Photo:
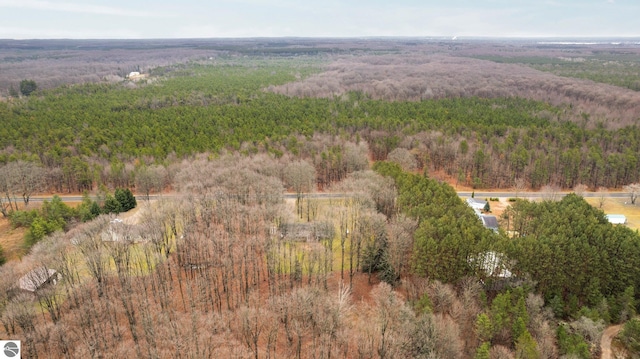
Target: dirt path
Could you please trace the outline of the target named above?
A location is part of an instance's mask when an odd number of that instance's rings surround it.
[[[151,209],[155,204],[156,200],[145,201],[140,200],[137,207],[125,213],[120,214],[119,217],[126,223],[132,225],[139,224],[144,213],[151,210]]]
[[[621,330],[623,326],[621,325],[616,325],[607,327],[603,333],[601,340],[601,359],[613,359],[611,348],[611,344],[612,340]]]

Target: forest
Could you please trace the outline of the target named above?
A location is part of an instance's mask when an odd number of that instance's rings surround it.
[[[0,69],[11,69],[0,83],[7,93],[0,102],[0,210],[15,230],[25,229],[24,247],[0,268],[0,317],[2,337],[20,338],[26,357],[143,357],[334,358],[599,358],[600,339],[606,325],[626,323],[618,344],[632,355],[639,330],[635,317],[640,297],[640,235],[627,227],[610,225],[601,210],[588,204],[578,192],[637,188],[640,177],[640,95],[635,87],[637,45],[552,47],[532,43],[474,41],[285,39],[281,40],[171,40],[165,44],[146,42],[100,42],[0,43]],[[534,201],[515,198],[499,217],[500,231],[489,231],[453,187],[476,189],[582,189],[561,199]],[[30,200],[35,194],[85,194],[81,203],[68,207],[57,197],[40,205]],[[142,79],[126,79],[132,70],[144,73]],[[601,73],[602,61],[616,62]]]
[[[454,178],[460,183],[478,188],[511,188],[519,178],[535,189],[551,183],[567,189],[582,183],[592,189],[600,187],[617,188],[639,181],[639,132],[635,121],[596,120],[584,111],[577,119],[570,106],[555,106],[539,100],[513,97],[482,98],[477,96],[427,99],[416,101],[388,101],[362,91],[337,92],[330,98],[292,97],[272,93],[288,88],[290,93],[298,93],[299,83],[285,84],[299,78],[314,79],[319,70],[313,63],[296,59],[264,61],[230,59],[210,64],[177,65],[157,71],[164,74],[146,84],[91,84],[46,90],[35,95],[0,103],[0,114],[5,125],[0,131],[0,163],[6,163],[20,159],[43,166],[50,190],[58,192],[81,192],[103,184],[112,187],[133,187],[136,171],[150,165],[169,166],[198,153],[218,153],[223,150],[250,153],[265,151],[278,156],[287,153],[311,160],[320,172],[329,151],[336,156],[344,155],[340,149],[307,150],[338,138],[367,140],[373,160],[381,160],[397,148],[410,151],[418,162],[418,167]],[[318,178],[319,186],[324,186],[325,178]],[[613,102],[608,108],[623,109]],[[630,106],[640,102],[628,100]]]

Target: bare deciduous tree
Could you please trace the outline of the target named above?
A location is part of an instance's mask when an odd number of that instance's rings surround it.
[[[637,198],[640,193],[640,183],[632,183],[634,184],[630,184],[623,187],[624,191],[628,192],[631,204],[635,204]]]
[[[526,302],[527,311],[530,317],[530,322],[529,326],[532,335],[538,344],[539,351],[541,355],[541,358],[549,359],[558,357],[556,342],[556,333],[551,324],[553,318],[553,314],[549,308],[544,308],[544,299],[539,295],[530,293],[527,297]]]
[[[62,192],[64,187],[64,173],[61,167],[47,167],[46,169],[44,182],[45,182],[44,190],[51,190],[55,192]]]
[[[543,200],[548,201],[557,201],[561,198],[560,193],[560,188],[556,185],[544,185],[540,190]]]
[[[524,179],[522,178],[516,178],[514,182],[514,184],[513,189],[515,193],[515,196],[517,199],[526,188],[526,183]]]
[[[306,161],[298,161],[287,165],[284,169],[284,176],[286,185],[296,193],[296,206],[298,214],[302,219],[303,213],[302,202],[304,195],[304,193],[312,190],[316,179],[316,172],[314,167]]]
[[[364,141],[360,141],[359,143],[355,144],[351,142],[346,142],[344,146],[344,159],[347,173],[364,170],[369,168],[369,158],[368,160],[369,149],[367,143]]]
[[[347,178],[331,187],[331,191],[345,193],[358,205],[364,208],[369,208],[380,212],[391,218],[395,212],[395,201],[397,193],[394,182],[391,178],[382,176],[372,171],[358,171],[350,174]]]
[[[390,152],[387,157],[387,160],[396,163],[402,167],[406,171],[414,171],[417,167],[417,162],[415,156],[408,150],[404,148],[398,147]]]
[[[587,192],[588,188],[586,185],[582,184],[577,184],[573,189],[574,193],[579,196],[584,197],[585,193]]]
[[[85,226],[82,233],[77,236],[74,241],[82,254],[90,274],[96,281],[99,297],[103,296],[106,283],[109,261],[103,243],[102,234],[109,224],[109,217],[105,216],[101,216]]]
[[[25,294],[20,294],[10,301],[4,309],[1,319],[6,329],[9,328],[9,335],[13,337],[20,332],[16,329],[20,329],[22,337],[26,339],[26,343],[23,344],[26,350],[23,351],[23,355],[27,353],[28,356],[36,356],[36,345],[35,341],[36,329],[36,315],[33,302],[29,295]]]
[[[237,324],[242,337],[245,343],[253,353],[255,359],[258,359],[260,351],[259,344],[260,339],[273,321],[272,314],[267,310],[268,309],[242,306],[237,312]]]
[[[591,319],[583,316],[578,319],[568,324],[574,332],[580,334],[587,342],[592,351],[596,351],[599,347],[602,335],[605,328],[605,325],[603,320],[594,321]]]
[[[500,345],[494,345],[490,350],[490,358],[493,359],[513,359],[515,358],[515,354],[508,348],[504,346]]]
[[[30,198],[33,193],[42,189],[45,172],[42,168],[34,163],[20,160],[15,162],[10,162],[0,168],[0,190],[3,194],[3,198],[0,201],[0,211],[6,216],[8,211],[13,211],[18,209],[17,198],[22,198],[25,206],[29,204]]]
[[[400,354],[400,343],[395,339],[396,335],[402,328],[406,321],[412,319],[412,312],[405,306],[404,299],[400,297],[398,293],[394,292],[390,286],[386,283],[382,282],[375,287],[371,292],[371,296],[375,304],[374,310],[376,322],[377,340],[376,350],[379,357],[383,359],[386,358],[394,358]]]
[[[13,172],[13,180],[14,190],[21,194],[23,200],[25,205],[28,205],[31,195],[35,192],[42,190],[43,182],[45,171],[39,166],[34,163],[22,161],[13,162],[7,165],[13,167],[10,172]]]
[[[12,212],[18,209],[17,202],[14,191],[13,190],[12,175],[6,165],[1,167],[0,168],[0,211],[5,218]]]
[[[597,195],[597,198],[599,207],[601,210],[606,202],[608,191],[608,189],[604,187],[599,187],[597,190],[598,197]]]
[[[413,234],[417,226],[417,221],[404,216],[398,216],[393,219],[389,228],[389,238],[388,245],[389,261],[398,278],[408,273],[410,264],[410,257],[413,246]]]
[[[165,167],[160,165],[147,166],[142,167],[135,173],[135,181],[136,191],[145,195],[146,199],[149,200],[150,192],[161,192],[167,184],[167,171]]]

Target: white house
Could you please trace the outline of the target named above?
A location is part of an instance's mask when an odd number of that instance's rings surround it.
[[[627,222],[627,220],[625,216],[624,215],[616,214],[608,214],[607,213],[606,218],[609,222],[609,223],[616,224],[626,224]]]
[[[481,200],[474,198],[467,198],[466,201],[469,206],[474,209],[480,210],[480,211],[484,210],[485,207],[487,203],[487,201]]]

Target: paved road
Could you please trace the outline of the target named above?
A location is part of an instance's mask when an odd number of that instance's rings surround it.
[[[62,200],[64,202],[81,202],[84,196],[72,195],[58,195]],[[39,195],[30,197],[30,202],[42,202],[45,200],[50,201],[54,195]],[[179,196],[176,194],[170,194],[166,195],[164,194],[162,195],[150,195],[149,198],[151,200],[156,200],[162,198],[173,198]],[[135,196],[137,201],[146,200],[146,196],[140,195]],[[22,200],[22,198],[18,198],[19,204]],[[93,199],[97,198],[94,196],[89,196]]]
[[[603,195],[607,198],[628,198],[630,193],[622,192],[608,192],[604,193],[590,192],[583,193],[583,197],[599,197]],[[509,191],[507,192],[475,192],[474,196],[478,198],[495,197],[515,197],[517,192]],[[522,198],[542,198],[549,195],[548,193],[536,192],[518,192],[517,197]],[[472,192],[466,192],[458,191],[458,195],[462,197],[470,197],[472,194]],[[559,192],[558,195],[563,196],[573,192]]]
[[[341,193],[307,193],[303,194],[305,198],[343,198],[348,197],[347,194]],[[181,195],[176,193],[171,193],[167,194],[160,194],[162,195],[153,194],[148,197],[151,200],[168,199],[181,197]],[[63,202],[81,202],[83,197],[84,196],[72,195],[59,195]],[[54,195],[39,195],[37,196],[30,196],[30,202],[41,202],[45,200],[50,201]],[[289,199],[296,199],[297,195],[294,193],[284,193],[282,198]],[[143,195],[136,195],[135,197],[137,201],[147,200],[147,197]],[[18,197],[18,202],[22,202],[22,199]],[[93,199],[97,198],[94,196],[89,196]]]
[[[503,192],[473,192],[476,198],[504,197],[507,198],[515,197],[532,199],[537,198],[541,198],[550,195],[540,192],[518,192],[516,197],[516,192],[509,191]],[[599,197],[604,195],[607,198],[629,198],[629,194],[625,192],[609,192],[603,193],[587,192],[582,195],[585,197]],[[309,193],[304,194],[305,198],[321,198],[325,199],[334,198],[336,199],[348,197],[346,193]],[[59,195],[64,202],[78,202],[82,201],[82,196],[74,195]],[[148,199],[155,200],[166,198],[172,198],[179,197],[179,194],[171,193],[173,194],[150,195]],[[32,196],[30,200],[34,202],[41,202],[45,200],[50,200],[53,196]],[[471,197],[472,192],[462,191],[457,192],[460,197]],[[282,195],[286,199],[294,199],[298,196],[294,193],[286,193]],[[140,195],[136,196],[137,201],[146,200],[146,196]],[[559,192],[557,196],[564,196],[572,192]]]
[[[59,195],[63,202],[81,202],[83,197],[81,196],[77,196],[73,195],[71,196]],[[30,198],[30,202],[42,202],[45,200],[49,201],[52,199],[53,195],[49,195],[51,196],[31,196]],[[21,202],[22,198],[18,198],[18,202]]]

